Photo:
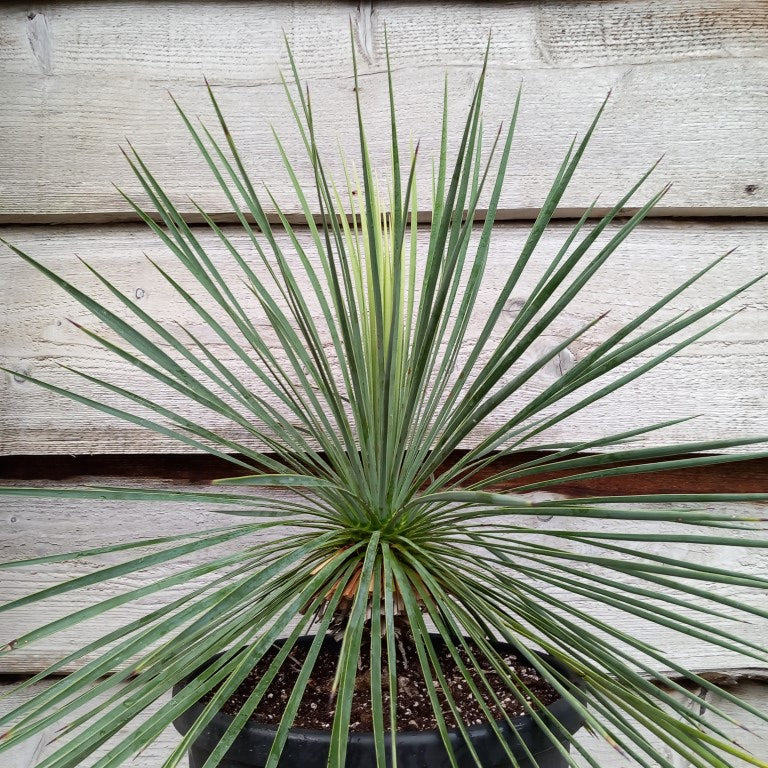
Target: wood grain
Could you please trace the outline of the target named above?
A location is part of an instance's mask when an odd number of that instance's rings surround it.
[[[0,517],[5,535],[0,546],[0,559],[4,561],[103,546],[154,536],[165,536],[241,523],[244,519],[223,515],[204,504],[160,504],[151,502],[91,504],[48,504],[43,500],[23,500],[4,498],[0,503]],[[72,592],[55,599],[0,615],[0,636],[8,640],[42,624],[91,604],[139,587],[183,569],[192,567],[210,558],[238,550],[244,539],[186,555],[175,562],[149,568],[97,586]],[[28,673],[45,668],[67,647],[73,649],[101,636],[111,628],[117,628],[183,595],[204,582],[189,580],[182,584],[112,610],[100,617],[11,653],[0,659],[0,673]],[[104,566],[133,558],[138,552],[134,550],[125,554],[109,554],[14,570],[13,577],[6,570],[3,581],[3,602],[55,583],[85,574]],[[169,483],[157,479],[128,483],[117,477],[80,477],[78,485],[117,485],[147,488],[167,488]],[[209,486],[189,483],[186,490],[217,491]],[[260,534],[248,537],[249,543],[256,546],[268,537]],[[66,667],[65,672],[77,668],[78,663]],[[277,499],[291,494],[277,492]]]
[[[768,434],[768,393],[765,365],[768,354],[768,297],[764,285],[756,285],[730,305],[743,311],[719,328],[619,393],[575,415],[545,436],[553,440],[582,440],[672,418],[704,414],[647,440],[677,441]],[[467,444],[486,434],[530,397],[561,375],[563,368],[692,274],[735,246],[736,252],[700,282],[676,299],[664,316],[699,307],[762,272],[768,264],[767,225],[756,222],[713,223],[692,221],[646,223],[629,238],[585,287],[581,299],[562,314],[530,353],[537,357],[599,315],[609,313],[588,335],[576,341],[476,431]],[[69,297],[7,250],[0,252],[0,271],[7,277],[0,287],[0,365],[93,395],[95,388],[58,367],[60,362],[136,389],[238,438],[238,428],[171,393],[114,358],[67,321],[72,320],[101,332],[106,329]],[[36,227],[6,227],[3,236],[86,290],[103,299],[106,292],[77,260],[78,256],[102,271],[131,299],[177,332],[175,321],[187,326],[230,363],[232,356],[184,301],[176,297],[144,257],[145,252],[182,280],[181,269],[150,232],[137,225],[114,226]],[[188,450],[182,445],[42,391],[19,376],[3,373],[0,377],[0,454],[164,453]],[[509,223],[495,228],[487,271],[469,334],[476,334],[528,233],[527,225]],[[569,231],[568,224],[556,224],[546,232],[538,252],[512,297],[498,329],[502,332]],[[200,238],[236,291],[241,280],[217,241],[200,228]],[[251,248],[234,226],[226,231],[247,255]],[[253,307],[254,322],[265,328],[263,315]],[[267,340],[279,355],[278,342],[265,330]],[[107,297],[106,303],[114,308],[117,302]],[[254,301],[244,298],[250,311]]]
[[[33,738],[0,755],[4,768],[34,768],[63,744],[76,736],[80,731],[76,731],[57,738],[58,726],[51,725]],[[138,755],[129,760],[127,764],[135,768],[159,768],[182,738],[173,727],[168,727],[159,735],[158,739]],[[28,700],[42,693],[49,687],[50,683],[37,683],[22,691],[13,692],[13,685],[0,683],[0,713],[4,714]],[[128,731],[124,731],[119,735],[111,739],[102,746],[89,758],[79,764],[79,768],[90,768],[126,735]],[[132,722],[137,726],[159,709],[168,697],[163,697],[148,707]],[[62,723],[71,723],[88,709],[81,707],[63,719]],[[102,694],[89,705],[96,706],[107,701],[107,694]]]
[[[146,502],[98,503],[43,499],[26,499],[0,498],[0,524],[4,533],[0,545],[0,561],[28,558],[134,540],[139,536],[161,536],[216,527],[235,521],[203,504],[162,504]],[[760,666],[760,662],[657,625],[589,599],[546,586],[545,590],[575,607],[612,624],[616,628],[651,642],[675,661],[698,670],[726,670]],[[75,649],[179,597],[199,584],[187,582],[136,602],[124,604],[95,619],[0,656],[0,674],[28,674],[36,672]],[[205,560],[210,553],[203,551],[185,556],[180,562],[155,566],[99,585],[0,614],[0,644],[8,642],[43,624],[104,599],[141,586]],[[128,558],[116,553],[3,571],[3,601],[11,600]],[[649,552],[744,573],[764,575],[768,569],[768,550],[738,547],[716,547],[700,544],[659,542],[638,547]],[[188,490],[212,490],[197,482],[175,482],[162,478],[135,480],[118,477],[81,475],[57,486],[85,485],[176,488]],[[611,523],[525,515],[519,522],[537,529],[541,543],[552,544],[546,530],[611,530]],[[734,608],[719,606],[726,616],[710,616],[710,624],[748,638],[768,637],[768,620],[750,616],[750,624],[740,620]],[[758,607],[764,602],[764,593],[740,585],[710,585],[716,592]],[[624,532],[649,531],[646,523],[617,523]],[[581,554],[595,553],[594,547],[573,541],[566,546]],[[653,532],[681,532],[680,527],[673,524],[652,524]],[[764,516],[764,505],[744,506],[740,510],[754,510],[754,517]],[[235,542],[209,551],[216,553],[234,550],[243,544]],[[267,540],[273,533],[248,539],[251,544]],[[23,485],[38,484],[49,487],[50,481],[25,481]],[[747,529],[733,536],[756,535]],[[285,498],[287,492],[275,492],[277,498]],[[74,662],[65,671],[78,667]],[[612,572],[611,578],[624,578]]]
[[[727,716],[731,716],[743,727],[737,738],[734,731],[734,737],[745,750],[756,757],[764,760],[768,752],[768,729],[766,724],[753,715],[739,711],[733,704],[720,695],[709,695],[706,700],[713,706],[720,708]],[[750,702],[755,701],[760,702],[757,707],[759,711],[765,712],[768,708],[768,686],[760,683],[750,682],[740,686],[736,694]],[[747,768],[749,763],[742,759],[723,755],[726,762],[733,768]]]
[[[289,67],[281,33],[286,33],[310,90],[328,169],[339,175],[338,144],[355,155],[354,95],[351,74],[350,20],[360,71],[361,96],[369,126],[374,166],[385,169],[388,156],[384,27],[388,31],[403,139],[421,140],[420,189],[426,194],[437,144],[444,73],[450,82],[450,148],[458,147],[462,115],[476,81],[489,32],[493,35],[484,115],[489,137],[510,116],[515,90],[523,83],[523,106],[500,216],[529,219],[539,205],[573,134],[583,133],[607,92],[613,91],[603,121],[563,202],[560,215],[574,215],[601,193],[606,204],[619,197],[662,153],[667,152],[658,177],[674,184],[657,213],[665,215],[765,215],[768,210],[768,149],[764,140],[768,39],[768,7],[759,0],[681,0],[673,4],[637,0],[607,3],[304,3],[278,4],[218,3],[63,2],[35,10],[8,3],[0,10],[0,168],[0,222],[93,222],[131,219],[130,211],[110,184],[117,183],[131,193],[139,191],[117,148],[129,136],[184,211],[190,214],[189,194],[214,215],[224,216],[231,210],[198,156],[166,94],[169,87],[190,115],[214,122],[202,76],[212,81],[254,180],[268,184],[289,213],[298,210],[271,136],[270,124],[282,135],[303,184],[312,182],[282,91],[277,70]]]

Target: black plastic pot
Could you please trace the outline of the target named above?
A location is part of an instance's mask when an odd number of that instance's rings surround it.
[[[518,760],[519,768],[566,768],[567,762],[529,715],[511,720],[517,732],[536,759],[535,765],[528,760],[518,738],[511,734],[509,723],[499,722],[499,728],[506,736],[512,752]],[[441,736],[437,730],[398,732],[396,739],[397,764],[399,768],[441,768],[450,764]],[[261,768],[265,765],[275,734],[275,726],[259,724],[251,720],[241,731],[218,768]],[[330,731],[291,729],[279,762],[279,768],[325,768],[329,749]],[[496,734],[489,726],[479,725],[468,728],[475,749],[485,768],[508,768],[510,761]],[[189,768],[201,768],[232,721],[232,716],[219,712],[209,723],[193,744],[189,752]],[[350,733],[348,741],[346,768],[375,768],[376,762],[373,733]],[[547,708],[570,733],[575,733],[583,724],[582,716],[564,699],[558,699]],[[459,768],[475,768],[475,763],[460,733],[451,731],[450,737]],[[202,710],[203,704],[195,704],[173,722],[176,728],[183,735],[189,730]],[[183,681],[174,687],[174,694],[178,693],[188,681]],[[504,651],[513,649],[500,643],[499,649]],[[386,750],[390,752],[390,739],[386,736]],[[309,636],[298,641],[309,643],[313,639]]]

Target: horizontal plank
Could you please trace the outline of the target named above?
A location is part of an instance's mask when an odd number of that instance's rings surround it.
[[[741,711],[724,697],[716,694],[709,694],[706,701],[712,706],[720,709],[727,715],[731,717],[743,727],[737,730],[736,726],[731,726],[728,731],[741,747],[754,756],[764,760],[768,754],[768,727],[754,715]],[[753,704],[759,711],[764,712],[768,711],[768,685],[757,682],[750,682],[738,686],[734,693]],[[739,758],[723,755],[728,765],[732,768],[747,768],[751,764]]]
[[[203,530],[244,522],[244,518],[221,515],[204,504],[159,504],[155,502],[86,504],[48,503],[44,500],[2,498],[0,502],[0,519],[6,534],[0,544],[0,560],[7,561],[111,545],[140,538],[170,536],[189,531]],[[244,543],[240,540],[190,554],[173,563],[152,567],[95,587],[76,591],[45,603],[45,609],[39,604],[0,614],[0,636],[3,644],[42,624],[104,599],[145,585],[185,568],[193,567],[211,558],[241,549]],[[203,583],[189,581],[138,601],[114,609],[96,619],[14,651],[0,658],[0,673],[30,673],[45,668],[67,649],[71,651],[153,610],[180,597]],[[3,602],[96,570],[100,567],[140,556],[143,552],[134,550],[122,554],[118,553],[4,571]],[[163,488],[167,483],[126,483],[122,478],[102,477],[82,477],[77,484]],[[208,486],[188,484],[184,490],[218,491]],[[268,539],[260,534],[247,538],[253,546]],[[65,673],[76,669],[80,664],[74,663],[64,668]],[[277,498],[291,494],[275,492]],[[92,653],[85,661],[97,657]]]
[[[0,498],[0,525],[5,534],[0,542],[0,561],[30,558],[135,540],[137,536],[160,536],[221,526],[233,520],[201,504],[162,504],[146,502],[82,502],[65,500]],[[626,633],[645,639],[678,663],[698,671],[758,668],[761,662],[702,641],[591,600],[543,585],[546,592]],[[200,584],[187,582],[133,603],[125,604],[83,624],[16,649],[0,657],[0,674],[29,674],[42,669],[81,646],[177,598]],[[180,563],[156,566],[92,587],[0,614],[0,644],[6,643],[43,624],[104,599],[144,585],[207,559],[206,550],[185,556]],[[129,557],[117,553],[3,571],[3,600],[12,600]],[[764,575],[768,570],[768,550],[737,547],[716,547],[702,544],[657,542],[638,546],[642,550],[743,573]],[[751,616],[749,624],[737,619],[738,612],[730,606],[717,606],[725,615],[706,617],[710,624],[743,637],[768,639],[768,619]],[[520,523],[541,530],[541,543],[552,544],[546,530],[612,530],[608,522],[531,516],[520,518]],[[155,487],[212,490],[208,485],[128,481],[125,477],[83,476],[64,484]],[[704,587],[754,606],[762,606],[765,593],[744,586],[700,584]],[[620,522],[622,532],[648,532],[648,524]],[[597,552],[589,545],[573,542],[567,546],[583,555]],[[681,526],[652,524],[653,532],[681,532]],[[253,544],[281,533],[280,529],[247,540]],[[218,554],[243,546],[235,542],[210,551]],[[754,517],[764,517],[764,506],[754,505]],[[71,672],[80,662],[72,662],[64,669]],[[734,536],[750,536],[750,531],[734,532]],[[284,498],[288,492],[274,491],[277,498]],[[611,579],[625,578],[611,570]],[[588,569],[599,572],[597,565]]]
[[[567,309],[533,347],[531,354],[538,357],[600,314],[608,313],[593,330],[572,344],[479,427],[467,444],[486,434],[603,339],[685,279],[731,248],[738,248],[724,263],[673,302],[665,316],[701,306],[765,270],[767,225],[756,222],[713,223],[689,220],[648,222],[638,229],[585,286],[580,300]],[[731,304],[742,311],[730,321],[628,387],[561,423],[540,439],[545,440],[584,440],[671,418],[703,414],[664,432],[663,439],[677,441],[768,434],[768,390],[763,363],[768,353],[767,317],[768,292],[759,284]],[[72,320],[101,332],[106,330],[73,300],[7,250],[0,252],[0,272],[7,277],[0,287],[0,365],[93,395],[97,389],[58,367],[59,362],[138,390],[237,439],[241,432],[221,417],[192,406],[111,356],[67,321]],[[149,255],[188,285],[162,244],[141,226],[8,227],[2,236],[102,299],[107,291],[77,262],[77,255],[111,278],[120,290],[176,332],[175,321],[190,329],[238,372],[243,367],[183,300],[176,296],[143,256]],[[4,373],[0,378],[0,454],[160,453],[186,451],[185,446],[40,390],[19,376]],[[495,227],[487,271],[468,337],[477,336],[484,317],[522,247],[529,227],[511,223]],[[508,304],[498,332],[509,322],[570,230],[560,222],[550,227]],[[214,238],[201,228],[198,236],[236,292],[241,285],[239,275]],[[226,231],[246,255],[252,251],[242,234],[234,226]],[[253,308],[254,323],[266,327],[262,313]],[[278,355],[277,340],[265,329],[266,339]],[[307,290],[308,300],[320,323],[319,312]],[[425,249],[425,231],[421,231],[421,249]],[[307,281],[300,269],[296,279]],[[249,310],[254,302],[244,295]],[[645,443],[661,439],[653,434]],[[108,306],[118,304],[106,296]]]
[[[58,735],[59,727],[55,723],[27,741],[7,751],[0,754],[4,768],[34,768],[61,746],[83,731],[79,729],[66,734]],[[182,738],[171,725],[163,731],[153,743],[138,755],[125,763],[133,768],[157,768],[161,766]],[[13,692],[13,685],[0,683],[0,713],[5,714],[28,700],[42,694],[51,684],[46,682],[35,684],[21,691]],[[119,735],[111,739],[94,752],[92,756],[79,764],[79,768],[90,768],[125,736],[130,732],[126,729]],[[61,723],[71,723],[91,708],[107,702],[108,694],[102,694],[92,700],[87,707],[81,707],[65,717]],[[170,697],[164,696],[146,708],[133,722],[136,727],[157,711]]]
[[[430,187],[431,160],[437,150],[444,74],[448,73],[450,93],[449,147],[458,147],[462,116],[477,78],[489,31],[493,32],[484,116],[489,135],[510,116],[515,91],[523,82],[523,106],[500,216],[529,219],[540,205],[573,133],[583,133],[609,89],[613,93],[600,127],[562,204],[563,216],[582,210],[600,191],[604,202],[615,200],[665,151],[659,179],[674,182],[658,212],[667,215],[765,215],[768,211],[768,149],[764,140],[764,86],[768,72],[768,6],[760,0],[682,0],[673,4],[636,0],[623,3],[291,3],[256,4],[204,2],[192,4],[126,2],[102,4],[63,1],[37,13],[24,5],[5,4],[0,12],[0,66],[6,75],[0,83],[0,168],[0,222],[116,221],[131,218],[131,212],[111,185],[114,181],[132,193],[140,192],[117,147],[129,136],[185,213],[193,212],[188,194],[214,215],[226,215],[231,209],[203,164],[165,93],[169,87],[190,114],[215,122],[203,85],[203,74],[213,83],[232,131],[257,182],[267,183],[288,212],[298,211],[270,131],[272,124],[281,133],[302,184],[312,184],[312,175],[282,91],[277,68],[288,68],[283,29],[310,87],[319,137],[329,171],[341,177],[337,146],[354,155],[356,145],[349,19],[360,68],[360,91],[370,130],[373,165],[385,169],[388,156],[384,27],[388,31],[402,137],[421,140],[422,158],[417,176],[423,196]]]
[[[704,692],[702,696],[707,700],[717,701],[717,706],[728,712],[744,725],[746,729],[741,729],[735,724],[720,725],[727,735],[737,740],[742,747],[760,758],[768,746],[762,730],[765,725],[753,716],[738,711],[728,702],[720,701],[712,694]],[[67,735],[53,743],[56,728],[52,727],[26,743],[3,753],[3,763],[6,768],[33,768],[71,737]],[[603,768],[637,768],[638,763],[622,756],[604,740],[581,731],[578,739],[595,762]],[[143,752],[129,761],[130,768],[157,768],[179,742],[181,736],[170,726],[162,732],[154,743]],[[14,693],[10,684],[0,684],[0,714],[10,711],[14,707],[45,691],[48,683],[38,683],[25,690]],[[754,683],[744,683],[732,691],[758,709],[765,709],[768,704],[768,686]],[[103,746],[90,758],[80,764],[80,768],[89,768],[113,746],[117,743],[117,739],[112,739]],[[675,756],[668,746],[652,736],[648,736],[656,748],[667,759],[674,760]],[[133,721],[138,725],[166,701],[168,697],[163,697]],[[746,767],[746,763],[728,757],[733,768]],[[673,764],[678,768],[691,768],[689,764],[678,759]],[[575,764],[586,767],[589,763],[577,756]],[[65,717],[65,722],[71,722],[81,710]],[[103,695],[90,704],[94,706],[107,698]]]
[[[705,700],[706,705],[698,705],[694,702],[687,702],[688,709],[703,715],[719,728],[725,736],[734,740],[743,750],[757,758],[764,760],[768,746],[768,736],[765,723],[755,716],[744,712],[717,694],[699,689],[695,693]],[[640,764],[626,755],[619,752],[605,741],[597,737],[586,737],[584,743],[589,749],[589,754],[601,768],[639,768]],[[744,682],[736,686],[731,692],[748,702],[759,711],[764,711],[768,702],[768,688],[765,684]],[[676,768],[692,768],[692,764],[674,752],[666,743],[643,727],[638,726],[640,731],[654,748]],[[710,713],[706,706],[716,706],[735,719],[733,723],[724,722]],[[723,755],[726,764],[731,768],[747,768],[750,763],[730,755]],[[583,757],[578,756],[575,764],[581,768],[586,768],[590,765]],[[680,702],[682,697],[676,693],[674,697]]]

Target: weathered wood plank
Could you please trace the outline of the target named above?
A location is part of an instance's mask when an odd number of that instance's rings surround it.
[[[169,536],[188,531],[199,531],[244,522],[244,518],[221,515],[202,504],[171,505],[146,502],[132,503],[74,504],[5,498],[0,501],[1,514],[5,534],[0,545],[0,560],[6,561],[103,546],[154,536]],[[49,621],[112,596],[135,589],[169,575],[240,549],[245,539],[192,553],[173,563],[160,564],[97,587],[69,593],[60,600],[53,600],[0,615],[0,635],[5,642]],[[203,583],[189,581],[143,599],[114,609],[98,618],[6,656],[10,663],[7,667],[0,661],[0,672],[29,672],[46,668],[65,647],[72,650],[86,643],[85,637],[94,639],[179,597]],[[117,553],[14,570],[14,575],[3,579],[3,602],[91,572],[105,566],[139,557],[145,552],[134,550],[125,553]],[[133,487],[168,487],[167,482],[127,482],[117,477],[83,477],[65,485],[129,485]],[[255,535],[247,538],[251,546],[287,533],[283,530],[269,535]],[[187,485],[188,490],[216,491],[207,485]],[[70,671],[80,665],[75,663],[64,670]]]
[[[700,696],[711,706],[715,706],[734,718],[734,723],[725,723],[704,707],[702,713],[727,736],[736,741],[742,749],[753,756],[764,760],[768,747],[768,735],[766,724],[753,715],[746,713],[720,696],[699,689],[696,694]],[[583,744],[589,747],[589,753],[602,768],[638,768],[639,764],[628,756],[619,753],[605,741],[596,737],[585,737]],[[764,710],[768,701],[768,687],[763,683],[753,683],[745,681],[737,684],[729,690],[759,710]],[[640,727],[639,730],[644,733],[654,748],[676,768],[692,768],[689,761],[673,752],[667,744],[646,729]],[[725,763],[733,768],[746,768],[750,764],[743,760],[724,754]],[[576,762],[581,767],[586,768],[588,762],[579,756]],[[690,701],[687,707],[700,706]]]
[[[2,754],[3,763],[6,768],[34,768],[60,744],[66,742],[67,736],[60,742],[52,743],[53,734],[52,730],[29,742]],[[637,768],[637,763],[621,755],[603,739],[591,736],[582,731],[580,735],[580,741],[593,759],[603,768]],[[173,728],[169,726],[148,749],[130,761],[131,768],[157,768],[179,742],[180,737]],[[765,725],[760,723],[748,724],[740,711],[737,719],[753,729],[749,732],[743,731],[734,726],[726,726],[725,731],[737,739],[742,746],[756,756],[762,757],[766,748],[765,734],[761,734],[760,730]],[[13,707],[46,690],[47,683],[39,683],[22,692],[12,693],[12,685],[0,684],[0,714],[10,711]],[[768,685],[745,683],[732,691],[758,708],[768,706]],[[689,764],[674,757],[668,746],[651,737],[655,747],[678,768],[690,768]],[[117,740],[111,740],[89,759],[81,764],[81,768],[90,768]],[[136,720],[137,725],[167,699],[163,697]],[[747,764],[730,758],[732,765],[736,768]],[[717,703],[727,711],[734,708],[726,702]],[[577,757],[577,764],[587,766],[587,762]],[[75,718],[75,714],[68,716],[68,722]]]
[[[485,124],[490,132],[509,115],[518,84],[524,83],[523,111],[500,216],[527,219],[539,205],[573,134],[583,132],[608,90],[614,91],[600,129],[562,205],[563,214],[584,208],[601,191],[606,203],[621,195],[662,152],[668,153],[658,177],[675,182],[658,213],[765,215],[768,210],[768,150],[764,141],[765,83],[768,72],[768,7],[759,0],[682,0],[671,5],[638,0],[626,3],[365,4],[320,2],[281,4],[213,3],[57,3],[37,13],[22,5],[5,5],[0,13],[0,136],[0,168],[0,222],[100,221],[130,218],[130,211],[110,184],[115,180],[132,193],[138,189],[116,146],[129,136],[186,212],[192,211],[187,193],[212,213],[224,214],[230,209],[198,157],[164,90],[170,87],[189,113],[214,121],[203,87],[204,73],[214,85],[255,180],[267,182],[289,212],[297,209],[271,136],[270,124],[282,134],[303,183],[312,182],[278,79],[278,67],[288,68],[282,35],[284,29],[309,84],[328,168],[338,174],[337,141],[353,154],[356,146],[349,21],[351,17],[374,164],[384,168],[388,158],[384,26],[388,30],[403,136],[421,140],[420,189],[427,192],[439,132],[438,119],[444,72],[449,74],[451,95],[450,146],[458,145],[460,118],[476,79],[489,31],[493,33],[490,76],[486,89]]]
[[[142,536],[161,536],[216,527],[233,520],[199,504],[161,504],[145,502],[100,503],[4,498],[0,500],[0,523],[4,532],[0,546],[0,561],[14,560],[134,540],[140,530]],[[653,644],[674,661],[697,670],[722,670],[761,666],[759,661],[675,632],[592,600],[544,586],[544,590],[576,608]],[[102,600],[146,584],[208,559],[210,554],[235,550],[243,544],[237,542],[185,556],[180,563],[160,565],[90,588],[0,614],[0,644],[4,644],[49,621]],[[27,674],[40,670],[84,644],[179,597],[197,585],[187,582],[133,603],[120,606],[94,620],[20,648],[0,657],[0,673]],[[3,603],[52,585],[140,555],[136,550],[125,555],[120,553],[3,571]],[[649,552],[745,573],[764,575],[768,570],[768,551],[735,547],[726,548],[684,543],[656,543],[642,546]],[[768,645],[768,621],[751,615],[749,624],[720,616],[706,617],[711,625],[754,640],[763,637]],[[520,519],[520,523],[541,530],[541,543],[552,545],[553,540],[545,536],[547,529],[585,531],[593,527],[588,521],[533,517]],[[698,585],[754,606],[763,605],[764,594],[744,586]],[[141,483],[120,478],[83,476],[62,484],[158,487],[158,481]],[[579,554],[604,552],[574,541],[568,547]],[[621,531],[648,531],[642,524],[621,523]],[[680,526],[653,525],[654,532],[680,531]],[[248,539],[249,543],[265,541],[280,531]],[[735,617],[738,613],[727,605],[718,607],[726,616]],[[190,484],[181,487],[191,490],[210,490],[210,486]],[[600,530],[611,530],[608,523],[599,520],[593,524]],[[756,506],[754,516],[764,515],[764,507]],[[601,572],[596,567],[588,566],[585,572]],[[78,667],[77,662],[66,667],[66,672]],[[611,579],[623,577],[611,571]]]
[[[79,734],[80,730],[57,737],[58,726],[50,726],[37,736],[22,744],[0,755],[4,768],[34,768],[61,746]],[[172,726],[165,729],[156,740],[141,753],[125,763],[135,768],[159,768],[182,738]],[[49,687],[49,683],[37,683],[22,691],[12,692],[13,686],[6,683],[0,683],[0,714],[5,714],[29,699],[41,694]],[[120,735],[112,738],[103,745],[89,758],[79,764],[80,768],[90,768],[124,737],[129,733],[126,729]],[[169,698],[165,696],[151,705],[133,721],[136,727],[159,709]],[[89,708],[81,707],[63,719],[62,724],[69,724]],[[108,695],[102,694],[89,703],[90,708],[106,702]]]
[[[765,760],[768,753],[768,725],[752,714],[743,712],[722,696],[712,695],[707,698],[712,705],[721,709],[736,720],[743,728],[737,730],[732,725],[730,731],[743,749],[758,758]],[[768,685],[758,682],[744,682],[732,692],[748,701],[759,711],[764,712],[768,711]],[[750,765],[747,761],[731,756],[723,756],[727,763],[734,768],[746,768]]]
[[[587,353],[595,344],[717,256],[736,246],[738,250],[701,282],[674,301],[668,314],[698,307],[765,270],[768,263],[767,226],[759,222],[713,223],[690,221],[672,223],[659,221],[645,224],[629,238],[587,285],[580,300],[558,319],[532,350],[538,356],[603,312],[609,313],[596,327],[545,368],[475,434],[486,434],[534,392],[551,383],[571,362]],[[668,440],[690,440],[748,434],[768,434],[768,392],[763,362],[768,351],[765,321],[768,295],[760,284],[732,303],[743,312],[627,389],[572,417],[544,437],[555,440],[585,439],[680,416],[705,414],[668,431]],[[96,388],[57,367],[60,362],[155,396],[235,438],[239,431],[218,417],[187,406],[178,395],[159,392],[157,385],[110,356],[67,321],[80,322],[99,331],[104,330],[77,303],[8,251],[0,252],[0,270],[6,278],[0,288],[0,339],[0,365],[93,395]],[[135,224],[112,227],[7,227],[3,236],[78,284],[104,298],[106,291],[76,260],[78,255],[114,280],[117,287],[166,324],[181,322],[228,361],[233,357],[189,307],[171,291],[143,256],[147,254],[178,276],[181,269],[150,232]],[[186,447],[44,392],[20,378],[6,373],[0,377],[0,454],[183,452]],[[520,249],[529,228],[511,223],[496,227],[486,277],[471,332],[476,333]],[[546,233],[537,255],[513,295],[503,322],[508,322],[568,233],[568,224],[556,224]],[[242,283],[216,240],[201,227],[200,238],[236,291]],[[252,249],[235,227],[227,231],[247,256]],[[261,311],[253,307],[255,322],[264,326]],[[244,294],[249,309],[255,303]]]

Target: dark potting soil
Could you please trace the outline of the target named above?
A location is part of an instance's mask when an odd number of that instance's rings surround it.
[[[403,731],[437,729],[437,723],[414,644],[405,640],[400,643],[397,658],[397,728]],[[335,703],[331,691],[338,660],[338,644],[326,643],[321,650],[314,667],[292,727],[317,730],[330,730],[335,712]],[[255,722],[278,725],[306,655],[306,648],[296,647],[283,664],[252,716]],[[447,648],[436,644],[436,652],[451,695],[465,724],[470,726],[484,723],[488,720]],[[350,728],[353,732],[373,731],[370,686],[370,669],[367,658],[363,656],[357,674],[357,680],[352,705]],[[510,653],[503,655],[504,661],[514,669],[518,677],[544,706],[556,700],[559,694],[528,664]],[[260,680],[278,651],[271,648],[221,710],[235,716]],[[481,668],[508,716],[512,718],[525,713],[514,692],[504,685],[489,663],[484,663]],[[504,718],[476,672],[470,672],[495,720]],[[434,679],[444,718],[449,728],[456,727],[456,720],[442,692],[438,680]],[[382,684],[385,728],[389,722],[390,695],[386,667],[383,663]],[[461,650],[462,660],[468,669],[472,669],[468,656]],[[477,659],[482,659],[476,648],[471,648]],[[531,700],[531,693],[524,692],[525,699]]]

